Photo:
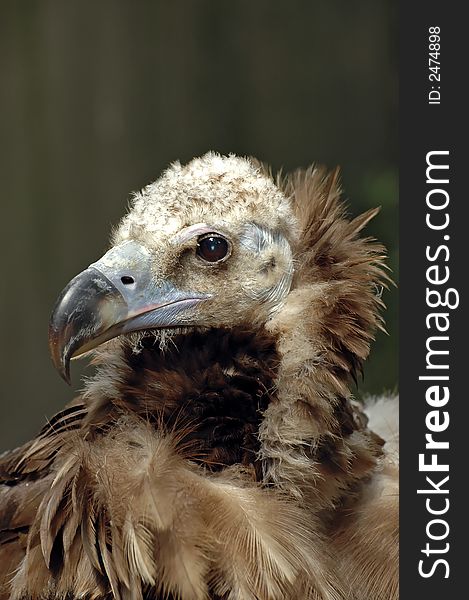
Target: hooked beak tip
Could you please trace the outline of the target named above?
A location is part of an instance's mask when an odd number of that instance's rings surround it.
[[[56,332],[49,330],[49,349],[53,364],[55,368],[65,382],[69,385],[71,385],[70,368],[70,359],[66,352],[62,349]]]
[[[60,364],[56,367],[62,379],[70,386],[71,386],[70,365],[70,359],[66,358],[66,359],[62,360]]]
[[[70,386],[71,386],[71,382],[70,371],[69,363],[67,363],[67,365],[60,369],[58,369],[58,371],[63,380]]]
[[[126,305],[121,295],[112,283],[102,274],[94,268],[90,267],[70,281],[60,295],[51,315],[49,325],[49,350],[55,368],[67,384],[71,385],[70,368],[70,359],[89,343],[99,338],[99,334],[107,328],[108,315],[102,312],[103,305],[109,305],[116,315],[118,321],[127,311]]]

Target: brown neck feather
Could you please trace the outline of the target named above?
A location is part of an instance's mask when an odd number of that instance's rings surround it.
[[[384,249],[372,239],[360,237],[360,232],[378,211],[372,210],[352,220],[348,219],[342,203],[337,171],[327,174],[324,169],[313,167],[276,181],[290,199],[299,224],[298,243],[294,249],[295,273],[291,291],[283,308],[268,325],[268,329],[277,336],[281,361],[277,381],[277,400],[269,405],[260,429],[261,453],[264,460],[266,479],[294,494],[311,506],[315,504],[319,510],[338,505],[344,493],[366,479],[375,467],[381,452],[382,441],[366,428],[366,420],[357,403],[352,402],[350,385],[359,375],[377,327],[382,329],[380,291],[389,280],[383,270]]]
[[[160,349],[153,336],[144,337],[140,342],[140,351],[136,353],[123,339],[117,359],[107,360],[98,370],[95,380],[90,386],[87,396],[89,407],[88,426],[96,433],[111,426],[122,414],[134,413],[160,428],[174,433],[187,458],[203,464],[212,471],[236,464],[255,467],[259,475],[260,468],[257,458],[259,448],[258,431],[263,414],[274,393],[274,382],[279,362],[275,337],[267,332],[240,327],[230,330],[221,328],[190,332],[172,337],[166,348]]]

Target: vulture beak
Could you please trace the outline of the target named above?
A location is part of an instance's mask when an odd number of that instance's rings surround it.
[[[54,365],[64,380],[70,384],[70,361],[118,335],[138,330],[173,327],[193,324],[194,307],[211,295],[180,290],[167,280],[158,281],[152,269],[152,257],[145,247],[135,242],[126,242],[113,248],[100,259],[70,281],[60,295],[50,318],[49,331],[49,347]]]

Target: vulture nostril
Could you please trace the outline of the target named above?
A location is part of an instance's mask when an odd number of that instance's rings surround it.
[[[125,285],[131,285],[135,283],[135,281],[133,277],[129,276],[122,276],[121,278],[121,282]]]

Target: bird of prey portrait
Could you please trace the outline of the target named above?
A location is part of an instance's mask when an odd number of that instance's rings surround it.
[[[276,178],[257,160],[209,153],[184,165],[175,162],[154,182],[135,195],[130,209],[113,233],[109,251],[70,281],[58,298],[50,320],[49,340],[53,363],[62,377],[70,381],[70,360],[85,354],[95,367],[94,374],[85,380],[83,393],[47,422],[35,439],[0,456],[0,600],[104,599],[259,600],[385,600],[398,598],[398,466],[395,398],[377,398],[367,407],[351,395],[377,328],[383,328],[381,291],[387,282],[384,247],[361,233],[377,210],[350,219],[341,199],[338,174],[315,166]]]

